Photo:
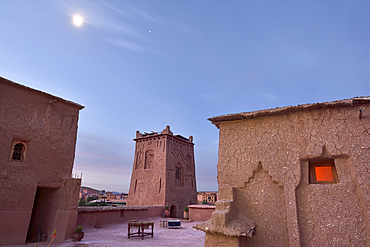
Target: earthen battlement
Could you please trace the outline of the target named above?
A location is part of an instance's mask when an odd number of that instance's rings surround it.
[[[136,137],[133,141],[137,141],[144,138],[147,139],[151,140],[151,138],[156,139],[157,137],[160,138],[161,136],[168,135],[172,136],[179,140],[192,143],[194,146],[193,141],[193,136],[189,136],[189,138],[187,138],[181,135],[174,135],[172,131],[171,133],[170,127],[168,124],[165,129],[164,128],[162,132],[156,132],[152,131],[150,132],[146,132],[140,133],[140,131],[136,131]]]

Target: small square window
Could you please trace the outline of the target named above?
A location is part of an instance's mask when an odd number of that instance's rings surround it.
[[[338,183],[339,181],[333,158],[329,160],[315,161],[310,161],[309,163],[309,167],[310,175],[309,173],[310,179],[310,183],[313,184],[329,184]]]

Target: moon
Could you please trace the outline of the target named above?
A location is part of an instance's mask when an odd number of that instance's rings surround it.
[[[75,15],[73,18],[73,21],[74,25],[79,26],[81,26],[83,22],[83,18],[79,15]]]

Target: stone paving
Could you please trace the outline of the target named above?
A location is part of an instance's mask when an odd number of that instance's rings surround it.
[[[178,246],[204,247],[205,233],[197,230],[192,227],[201,222],[182,220],[181,224],[182,228],[175,228],[171,229],[166,227],[160,227],[159,222],[164,219],[156,216],[155,218],[143,219],[141,221],[154,221],[154,235],[152,239],[149,235],[143,239],[139,238],[132,238],[128,239],[127,235],[128,227],[127,221],[123,222],[106,225],[104,225],[100,228],[95,228],[91,226],[87,226],[84,228],[85,236],[81,242],[74,242],[70,238],[63,243],[57,244],[52,244],[51,247],[114,247],[119,246],[142,247],[149,246],[153,247],[158,246]],[[24,245],[9,245],[6,247],[30,247],[36,245],[33,243],[28,243]],[[38,242],[36,246],[45,247],[49,244],[45,242]]]

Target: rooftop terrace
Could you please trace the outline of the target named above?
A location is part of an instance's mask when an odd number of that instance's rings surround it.
[[[51,247],[105,247],[128,246],[132,247],[159,246],[179,246],[204,247],[205,232],[194,229],[193,226],[202,222],[182,220],[181,224],[182,228],[175,228],[171,229],[166,227],[160,227],[159,222],[164,218],[156,217],[155,218],[141,219],[140,221],[154,221],[154,238],[146,237],[142,240],[141,238],[132,238],[128,239],[127,235],[128,227],[128,221],[105,225],[100,228],[95,228],[92,226],[86,226],[84,230],[85,236],[81,242],[74,242],[70,238],[63,243],[57,244],[51,244]],[[7,245],[7,247],[28,247],[35,246],[35,243],[28,243],[24,245]],[[49,244],[46,242],[37,242],[37,246],[41,247],[45,247]],[[169,220],[170,218],[165,219]]]

